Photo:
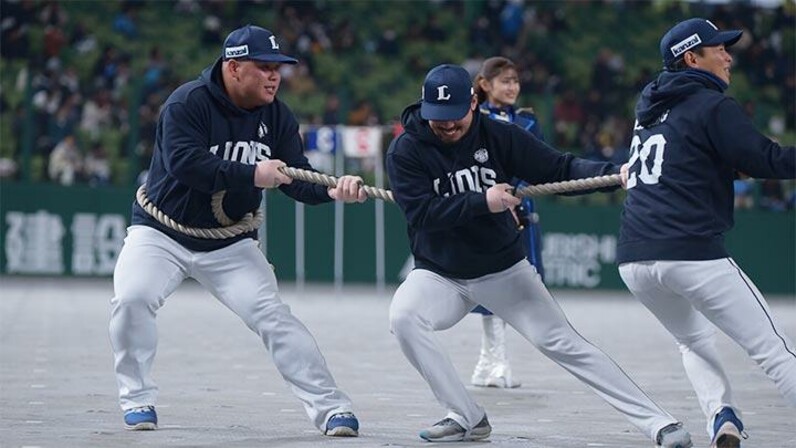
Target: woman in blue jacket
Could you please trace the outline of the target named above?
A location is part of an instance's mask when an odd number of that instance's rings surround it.
[[[528,131],[539,140],[543,140],[543,135],[537,118],[531,108],[514,108],[520,92],[519,76],[516,66],[510,59],[503,57],[493,57],[484,61],[474,81],[474,90],[478,97],[480,112],[492,119],[500,121],[511,122]],[[474,386],[508,388],[520,387],[520,383],[513,378],[506,351],[505,330],[505,322],[480,305],[472,311],[483,315],[483,329],[481,350],[479,360],[474,370],[471,381]],[[541,236],[538,217],[532,199],[524,198],[520,206],[515,211],[519,226],[523,228],[523,244],[526,250],[527,259],[543,279]],[[525,186],[517,179],[513,184],[517,186]]]

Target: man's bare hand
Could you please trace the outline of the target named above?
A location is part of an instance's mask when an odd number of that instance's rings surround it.
[[[487,190],[486,195],[487,204],[491,213],[499,213],[512,208],[520,204],[522,200],[512,194],[513,188],[510,184],[502,183],[492,186]]]
[[[362,203],[367,199],[367,195],[363,187],[364,183],[362,179],[358,176],[345,175],[339,178],[335,188],[329,188],[328,193],[331,198],[337,200],[342,201],[347,203],[356,202]]]
[[[628,163],[626,163],[621,166],[620,171],[621,181],[622,187],[623,189],[627,189],[627,184],[629,173],[629,167]]]
[[[281,160],[267,160],[258,162],[255,169],[254,182],[256,187],[263,188],[275,188],[283,184],[289,184],[292,182],[292,178],[279,171],[278,169],[287,165]]]

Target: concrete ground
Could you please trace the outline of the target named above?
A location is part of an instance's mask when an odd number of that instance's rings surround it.
[[[289,391],[256,337],[232,314],[195,283],[185,283],[159,312],[159,350],[154,373],[160,387],[159,407],[160,429],[151,433],[123,431],[107,330],[112,283],[109,279],[89,280],[0,277],[0,447],[364,447],[433,447],[417,438],[418,430],[442,418],[444,413],[418,374],[409,366],[388,328],[387,317],[391,290],[380,296],[371,288],[346,288],[338,295],[331,286],[308,287],[300,293],[290,284],[283,285],[283,298],[315,336],[341,388],[352,397],[361,425],[361,437],[354,439],[326,439],[311,425],[297,399]],[[489,441],[455,446],[578,447],[652,447],[622,416],[511,330],[508,345],[515,374],[523,387],[512,390],[469,388],[487,410],[494,429]],[[708,447],[704,421],[671,338],[641,305],[624,292],[596,293],[554,291],[576,329],[614,358],[656,401],[681,420],[692,433],[697,447]],[[796,410],[789,408],[762,371],[734,344],[721,334],[718,343],[750,436],[744,447],[784,448],[796,446]],[[472,314],[452,329],[440,334],[463,380],[467,381],[478,355],[481,318]],[[796,336],[796,297],[769,297],[774,316],[792,339]]]

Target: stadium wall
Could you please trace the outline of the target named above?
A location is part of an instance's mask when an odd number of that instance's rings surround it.
[[[134,188],[65,187],[48,184],[4,183],[0,188],[0,272],[9,275],[106,276],[111,275],[129,223]],[[544,259],[547,283],[553,288],[604,289],[623,289],[615,264],[617,233],[621,205],[586,205],[543,198],[538,205],[544,237]],[[282,281],[291,281],[300,277],[309,282],[332,282],[335,278],[335,207],[331,205],[307,206],[298,214],[295,202],[278,192],[266,194],[267,220],[263,235],[264,249]],[[792,211],[781,213],[758,210],[738,210],[736,214],[736,227],[728,236],[727,243],[733,257],[764,293],[796,294],[796,214]],[[375,241],[377,232],[375,201],[343,207],[342,255],[342,279],[348,283],[373,283],[376,278],[377,254]],[[384,270],[387,283],[398,283],[409,254],[404,221],[397,207],[388,204],[384,209]],[[303,226],[303,261],[296,249]],[[296,226],[302,216],[304,225]]]

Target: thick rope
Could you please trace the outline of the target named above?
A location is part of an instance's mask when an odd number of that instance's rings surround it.
[[[282,173],[294,179],[305,181],[334,188],[337,184],[337,178],[322,173],[286,166],[279,169]],[[395,202],[391,191],[366,185],[361,185],[369,198],[381,199],[388,202]]]
[[[214,218],[225,227],[213,228],[197,228],[187,227],[175,221],[156,207],[147,197],[145,186],[141,185],[137,191],[136,198],[139,205],[160,223],[176,231],[193,237],[205,239],[227,239],[258,229],[264,220],[264,214],[259,207],[254,214],[248,212],[240,221],[235,222],[224,213],[222,205],[225,191],[221,191],[214,194],[211,199],[211,206]],[[518,197],[525,197],[546,195],[601,188],[620,185],[622,177],[618,174],[528,186],[515,190],[514,195]],[[334,188],[337,184],[337,178],[317,172],[286,166],[278,169],[284,174],[294,179],[305,181]],[[382,200],[395,203],[392,191],[365,185],[361,185],[368,197]]]
[[[518,197],[525,197],[546,195],[593,189],[621,185],[621,178],[619,174],[603,176],[528,186],[515,190],[514,195]],[[334,188],[337,184],[337,178],[324,174],[287,166],[278,169],[284,174],[294,179],[310,182]],[[362,187],[370,198],[382,199],[388,202],[394,202],[392,191],[364,185]]]
[[[514,195],[518,197],[525,197],[546,195],[593,189],[615,186],[621,185],[621,174],[609,175],[564,181],[537,185],[531,185],[520,188],[515,191]]]
[[[146,195],[145,185],[141,185],[137,191],[136,198],[139,205],[149,214],[162,224],[176,231],[193,237],[205,239],[225,239],[230,238],[259,229],[264,219],[264,213],[259,207],[254,214],[248,213],[238,222],[232,221],[223,211],[222,203],[225,191],[216,192],[211,199],[211,205],[214,216],[224,227],[214,228],[195,228],[185,226],[175,221],[156,207]]]

